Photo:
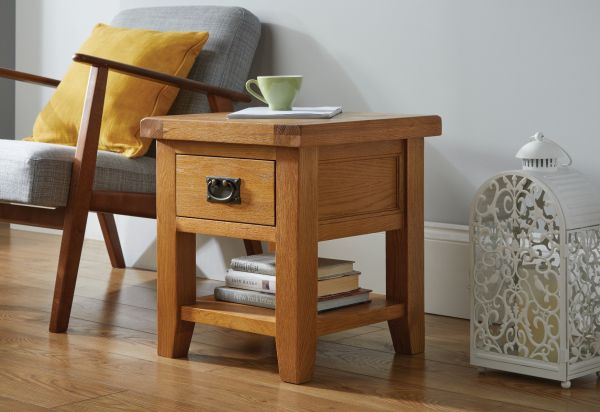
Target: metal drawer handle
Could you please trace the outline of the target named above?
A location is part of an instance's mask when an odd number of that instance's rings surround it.
[[[241,204],[241,199],[240,193],[241,179],[239,178],[221,177],[213,176],[206,176],[207,190],[207,201],[214,203],[222,203]]]

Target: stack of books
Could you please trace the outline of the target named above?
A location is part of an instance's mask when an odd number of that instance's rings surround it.
[[[261,254],[236,258],[232,259],[230,268],[225,278],[226,286],[216,288],[214,294],[216,300],[231,302],[275,309],[276,277],[275,255],[271,254]],[[360,272],[354,270],[353,261],[318,258],[318,297],[317,308],[318,312],[361,303],[368,302],[370,290],[360,288],[359,283]]]

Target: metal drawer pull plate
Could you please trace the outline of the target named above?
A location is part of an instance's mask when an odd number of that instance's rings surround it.
[[[241,204],[241,199],[240,193],[241,179],[239,178],[221,177],[213,176],[206,176],[207,190],[207,202],[220,203]]]

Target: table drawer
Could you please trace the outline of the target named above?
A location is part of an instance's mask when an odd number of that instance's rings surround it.
[[[176,155],[176,212],[178,216],[267,225],[275,225],[275,185],[274,181],[275,171],[275,161],[188,155]],[[214,196],[212,203],[208,198],[209,184],[206,179],[211,177],[231,179],[224,183],[222,179],[218,179],[210,184],[210,190]],[[235,179],[239,179],[239,200],[237,194],[230,196],[231,191],[235,183]],[[218,199],[226,199],[231,197],[233,201],[220,203]]]

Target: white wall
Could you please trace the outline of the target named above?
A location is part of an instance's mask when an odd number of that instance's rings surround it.
[[[245,6],[264,22],[263,37],[253,72],[267,74],[301,73],[306,77],[298,104],[342,104],[345,109],[407,113],[437,113],[443,117],[444,137],[429,139],[426,148],[426,217],[428,221],[464,224],[468,221],[468,206],[477,186],[487,177],[499,171],[518,166],[514,154],[528,136],[539,130],[560,142],[573,155],[574,165],[600,185],[600,169],[597,164],[600,141],[595,135],[600,93],[600,55],[598,51],[600,3],[590,0],[559,1],[531,0],[484,1],[480,0],[379,0],[371,2],[355,0],[300,1],[296,0],[179,0],[177,4],[213,4]],[[106,0],[101,2],[20,0],[17,5],[17,68],[59,77],[66,69],[70,57],[97,21],[109,21],[119,9],[172,4],[167,0]],[[362,257],[364,272],[380,272],[384,241],[379,234],[365,237],[323,243],[322,254]],[[120,219],[129,264],[147,265],[153,261],[153,225],[142,220]],[[221,251],[223,259],[242,251],[239,242],[219,239],[202,241],[201,270],[208,273],[222,271]],[[21,86],[29,92],[16,100],[18,136],[29,133],[33,119],[49,94],[29,91],[29,86]],[[98,236],[95,228],[89,234]]]
[[[600,184],[600,170],[596,163],[600,140],[595,136],[600,94],[600,55],[598,51],[600,2],[589,0],[496,0],[379,0],[368,2],[361,0],[220,0],[219,4],[244,6],[255,13],[266,26],[260,67],[275,74],[298,73],[306,75],[299,104],[342,104],[345,109],[408,113],[439,113],[444,121],[444,137],[430,139],[427,146],[426,217],[429,221],[466,224],[470,200],[477,186],[493,173],[518,166],[513,155],[529,136],[538,129],[563,144],[572,154],[576,166]],[[122,8],[172,4],[167,0],[121,0]],[[210,4],[216,1],[180,0],[176,4]]]

